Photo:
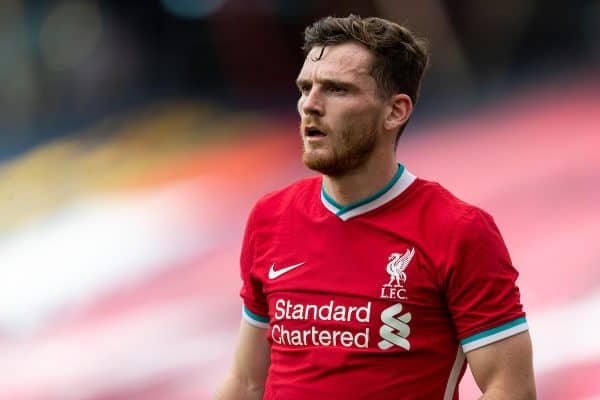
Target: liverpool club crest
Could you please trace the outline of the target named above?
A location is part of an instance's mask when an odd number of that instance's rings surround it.
[[[386,271],[390,276],[389,282],[383,285],[381,291],[381,298],[398,299],[406,299],[406,290],[403,285],[406,282],[407,278],[405,271],[413,257],[415,252],[414,248],[405,250],[407,251],[403,254],[399,253],[392,253],[388,258],[388,262],[386,267]]]

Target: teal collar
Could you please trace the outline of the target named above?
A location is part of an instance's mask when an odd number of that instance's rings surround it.
[[[323,205],[330,211],[341,219],[345,221],[353,217],[360,215],[377,208],[387,203],[395,198],[407,189],[414,181],[416,177],[406,170],[402,164],[399,164],[398,170],[394,176],[388,184],[376,193],[364,199],[357,201],[346,206],[341,205],[325,192],[324,184],[322,185],[321,198]]]

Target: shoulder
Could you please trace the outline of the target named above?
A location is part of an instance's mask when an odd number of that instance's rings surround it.
[[[423,212],[447,226],[452,226],[463,221],[479,217],[477,216],[489,217],[488,213],[479,207],[461,199],[437,182],[426,180],[418,177],[415,182],[414,195],[415,201],[419,206]]]
[[[299,180],[285,187],[266,194],[256,202],[252,212],[254,218],[263,219],[268,219],[280,216],[292,210],[297,209],[298,204],[304,204],[307,206],[312,202],[320,198],[320,194],[322,179],[319,175]]]
[[[285,187],[266,194],[258,200],[255,206],[255,209],[276,209],[284,207],[308,197],[313,197],[314,194],[320,192],[322,179],[320,176],[316,176],[299,180]]]
[[[500,233],[491,215],[480,207],[463,200],[438,183],[419,178],[414,182],[415,186],[409,203],[413,204],[410,213],[416,216],[417,229],[434,243],[438,243],[440,252],[447,252],[449,247],[459,245],[466,242],[475,243],[485,237],[496,240],[500,239]]]

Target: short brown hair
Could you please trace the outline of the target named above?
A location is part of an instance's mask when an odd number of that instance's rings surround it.
[[[421,80],[428,61],[428,53],[423,40],[416,37],[406,28],[393,22],[383,19],[374,17],[364,18],[352,14],[347,17],[341,18],[328,16],[317,21],[305,29],[303,50],[307,55],[314,46],[323,46],[339,44],[352,41],[359,42],[365,46],[374,54],[375,58],[370,72],[377,84],[378,94],[383,97],[387,97],[395,93],[406,93],[411,99],[414,105],[417,101]]]

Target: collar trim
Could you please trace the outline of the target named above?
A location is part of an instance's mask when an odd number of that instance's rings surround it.
[[[321,196],[321,200],[326,209],[333,213],[344,221],[354,217],[365,213],[384,205],[398,196],[408,188],[414,181],[416,177],[404,168],[403,164],[399,164],[398,170],[394,176],[388,184],[376,193],[364,199],[357,201],[346,206],[341,205],[325,192],[324,184],[322,185]]]

